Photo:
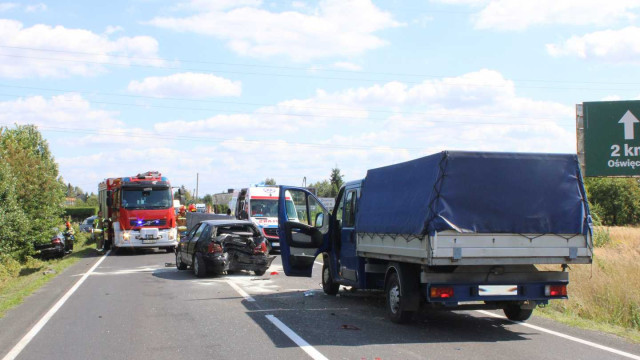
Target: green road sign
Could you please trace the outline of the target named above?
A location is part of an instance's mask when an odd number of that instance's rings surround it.
[[[609,101],[605,102],[583,102],[584,130],[584,160],[586,176],[640,176],[640,101]]]

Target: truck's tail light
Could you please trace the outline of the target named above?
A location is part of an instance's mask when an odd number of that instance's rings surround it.
[[[222,253],[223,251],[223,249],[221,245],[217,243],[213,243],[213,242],[208,244],[208,253]]]
[[[567,296],[567,289],[566,285],[546,285],[545,288],[545,295],[554,297]]]
[[[254,254],[263,254],[267,252],[267,248],[266,243],[264,240],[260,245],[254,248]]]
[[[453,298],[454,294],[454,290],[453,287],[436,287],[434,286],[430,288],[430,297],[433,298]]]

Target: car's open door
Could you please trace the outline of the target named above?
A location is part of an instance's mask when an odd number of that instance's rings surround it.
[[[327,234],[329,227],[329,213],[319,200],[311,193],[305,189],[296,187],[280,186],[278,205],[278,233],[280,241],[281,255],[284,271],[287,276],[300,276],[311,277],[313,267],[316,256],[329,247]]]

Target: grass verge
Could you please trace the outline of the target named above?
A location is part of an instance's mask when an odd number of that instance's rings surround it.
[[[74,244],[74,252],[60,259],[44,260],[34,259],[30,259],[24,264],[22,264],[18,276],[5,278],[0,279],[0,318],[4,316],[7,311],[16,306],[22,303],[24,299],[56,276],[65,269],[81,259],[89,256],[95,252],[93,244],[87,244],[88,236],[86,233],[77,233],[76,240]]]
[[[640,228],[624,227],[600,227],[596,230],[601,234],[605,234],[607,239],[599,242],[600,246],[594,249],[594,259],[592,265],[574,265],[569,269],[570,275],[570,284],[568,288],[569,299],[565,301],[551,301],[547,307],[538,310],[534,313],[572,326],[606,332],[626,338],[640,344],[640,262],[636,259],[640,258]],[[557,270],[557,268],[544,266],[540,268]]]

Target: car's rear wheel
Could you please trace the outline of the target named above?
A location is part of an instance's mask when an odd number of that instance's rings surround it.
[[[168,253],[175,252],[175,247],[172,246],[170,247],[165,248],[165,251]]]
[[[176,252],[176,266],[178,270],[185,270],[187,269],[187,265],[181,260],[181,253],[179,249]]]
[[[193,262],[193,271],[195,275],[196,276],[200,278],[205,277],[207,273],[206,269],[206,265],[202,256],[199,252],[194,255]]]
[[[255,270],[254,272],[256,276],[261,276],[265,274],[266,273],[266,269],[263,269],[259,270]]]

